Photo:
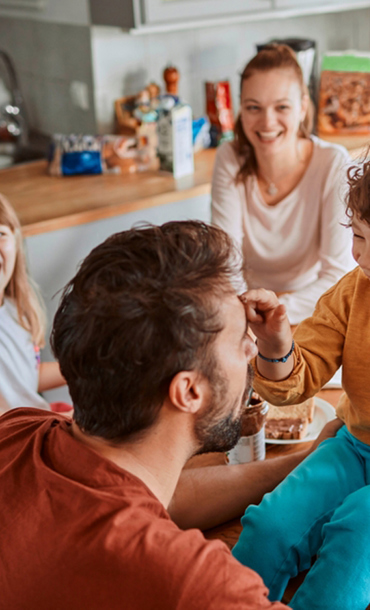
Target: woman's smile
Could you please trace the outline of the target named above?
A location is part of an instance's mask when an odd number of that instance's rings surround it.
[[[282,129],[281,131],[277,131],[267,132],[257,131],[256,133],[259,138],[262,142],[271,142],[277,139],[283,132]]]

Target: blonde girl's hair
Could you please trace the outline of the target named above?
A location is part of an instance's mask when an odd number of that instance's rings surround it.
[[[248,63],[245,67],[241,75],[240,86],[240,93],[241,95],[243,83],[257,72],[266,72],[277,69],[289,69],[293,71],[301,90],[302,97],[306,95],[309,96],[308,90],[304,80],[303,74],[294,52],[290,47],[284,44],[271,43],[263,47]],[[257,172],[257,163],[253,147],[246,136],[243,130],[240,113],[233,129],[235,138],[233,144],[236,153],[245,160],[236,174],[236,182],[244,181],[248,176]],[[312,130],[314,111],[312,102],[310,101],[307,112],[303,121],[300,125],[298,133],[298,137],[308,138]]]
[[[44,308],[36,286],[27,274],[26,263],[23,247],[23,242],[20,223],[15,211],[5,196],[0,193],[0,224],[4,225],[9,227],[15,236],[16,250],[16,259],[13,274],[8,285],[5,287],[5,296],[10,297],[14,302],[17,308],[18,317],[20,325],[31,333],[32,338],[35,343],[41,347],[45,345],[45,334],[46,318]]]

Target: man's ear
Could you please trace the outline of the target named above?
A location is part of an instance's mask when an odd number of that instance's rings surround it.
[[[206,378],[198,371],[181,371],[172,378],[169,389],[169,398],[172,404],[183,412],[192,413],[198,412],[205,402],[209,392],[209,384]]]

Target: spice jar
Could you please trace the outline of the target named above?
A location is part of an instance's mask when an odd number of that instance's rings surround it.
[[[258,396],[254,394],[249,405],[245,409],[242,418],[242,434],[238,442],[234,448],[228,452],[228,464],[236,464],[261,460],[265,460],[265,422],[268,409],[268,403],[264,401]]]

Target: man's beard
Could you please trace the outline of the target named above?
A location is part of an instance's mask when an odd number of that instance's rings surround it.
[[[228,402],[229,385],[222,375],[218,366],[218,371],[213,372],[209,380],[212,390],[212,394],[208,405],[202,411],[199,415],[195,423],[195,434],[200,444],[200,448],[197,452],[197,454],[212,452],[223,452],[228,451],[234,447],[238,441],[241,435],[243,410],[241,408],[239,416],[235,418],[235,413],[238,409],[247,399],[252,385],[253,375],[253,370],[250,364],[248,366],[246,387],[241,400],[236,399],[226,415],[220,418],[217,416],[224,412]]]

